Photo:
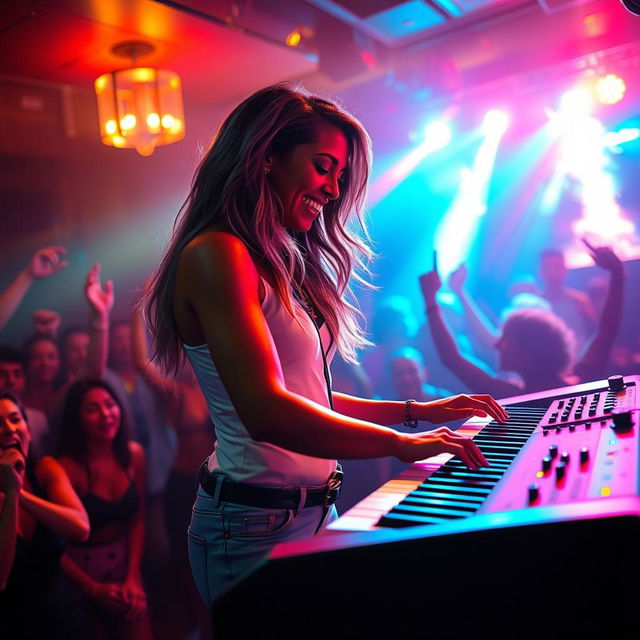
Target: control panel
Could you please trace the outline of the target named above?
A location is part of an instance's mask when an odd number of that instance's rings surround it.
[[[586,500],[628,495],[632,495],[636,492],[640,422],[636,382],[626,384],[620,375],[608,380],[608,387],[553,400],[537,428],[512,464],[508,474],[495,488],[480,512],[506,511],[530,506],[566,504]]]

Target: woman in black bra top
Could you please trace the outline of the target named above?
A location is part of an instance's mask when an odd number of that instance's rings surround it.
[[[85,544],[69,546],[62,560],[63,568],[87,599],[95,638],[134,638],[143,640],[152,637],[146,595],[141,579],[140,568],[144,533],[143,506],[145,472],[143,451],[138,443],[130,441],[123,408],[110,386],[101,380],[80,380],[71,387],[66,399],[60,442],[59,461],[65,469],[88,514],[91,525],[91,536]]]

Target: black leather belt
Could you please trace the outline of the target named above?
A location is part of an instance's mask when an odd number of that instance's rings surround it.
[[[208,472],[205,460],[199,471],[199,484],[210,496],[215,497],[217,485],[220,481],[222,484],[219,490],[219,499],[222,501],[262,508],[298,510],[301,498],[301,488],[287,489],[282,489],[232,482]],[[304,507],[319,506],[327,507],[335,503],[339,495],[343,472],[339,467],[331,473],[327,484],[319,488],[307,489]]]

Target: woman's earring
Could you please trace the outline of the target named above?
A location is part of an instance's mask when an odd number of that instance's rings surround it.
[[[270,167],[269,167],[265,165],[264,169],[265,175],[268,175],[270,171]]]

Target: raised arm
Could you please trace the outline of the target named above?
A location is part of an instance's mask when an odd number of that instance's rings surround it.
[[[275,348],[260,305],[260,282],[256,268],[242,242],[228,233],[209,232],[198,237],[184,250],[178,268],[174,301],[174,313],[179,325],[191,328],[192,340],[200,340],[192,326],[197,325],[207,343],[226,390],[251,437],[303,454],[326,458],[372,458],[393,455],[407,461],[420,460],[445,451],[459,455],[466,464],[473,467],[487,463],[471,439],[463,439],[446,429],[424,434],[408,435],[368,422],[347,417],[287,390]]]
[[[0,294],[0,331],[6,326],[35,280],[48,277],[57,272],[69,264],[61,258],[67,252],[65,248],[60,246],[54,246],[41,249],[34,254],[29,263],[16,277],[12,283]]]
[[[449,285],[452,290],[458,297],[462,305],[466,322],[470,332],[470,337],[481,346],[484,350],[492,350],[499,337],[500,333],[499,329],[491,323],[489,319],[478,306],[473,299],[469,297],[465,289],[467,270],[466,266],[462,264],[454,271],[449,275]]]
[[[100,276],[100,264],[95,264],[86,276],[84,291],[85,296],[90,308],[90,320],[89,329],[90,339],[87,360],[83,375],[99,378],[103,376],[107,363],[109,344],[109,326],[110,314],[114,301],[114,289],[112,281],[106,281],[103,288]]]
[[[164,375],[156,364],[150,360],[146,333],[143,315],[138,307],[135,305],[132,313],[132,347],[134,364],[138,372],[154,387],[163,392],[171,394],[176,394],[178,390],[175,380]]]
[[[462,356],[442,317],[436,298],[437,293],[441,286],[441,281],[435,264],[434,269],[419,278],[420,285],[424,301],[427,318],[432,337],[442,363],[467,386],[474,391],[488,393],[496,397],[506,397],[518,394],[521,390],[516,386],[493,377]]]
[[[603,305],[595,334],[589,344],[582,359],[574,368],[574,372],[586,381],[603,377],[613,344],[619,329],[622,314],[625,273],[624,267],[621,261],[609,247],[594,247],[587,244],[595,263],[602,268],[609,272],[609,284],[605,301]]]

